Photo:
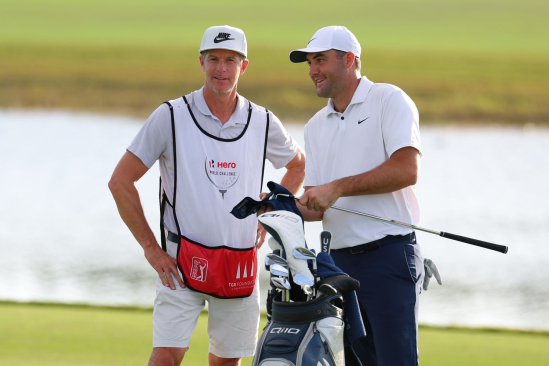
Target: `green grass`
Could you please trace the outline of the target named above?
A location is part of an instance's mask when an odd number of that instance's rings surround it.
[[[83,306],[0,303],[0,365],[24,366],[75,365],[144,365],[151,352],[152,311],[127,308],[118,309]],[[532,332],[420,327],[421,365],[426,366],[433,365],[504,366],[526,365],[530,366],[547,365],[549,361],[549,333]],[[208,342],[206,333],[207,314],[203,312],[193,337],[190,349],[185,358],[185,365],[207,365]],[[246,358],[242,365],[251,365],[251,358]],[[262,327],[266,321],[262,317]]]
[[[198,63],[198,47],[204,29],[210,25],[229,24],[245,29],[248,40],[251,65],[239,84],[239,92],[285,118],[304,122],[327,102],[316,96],[307,75],[307,65],[292,65],[287,58],[289,50],[304,46],[317,28],[333,24],[344,24],[358,36],[363,48],[363,73],[373,81],[393,83],[403,88],[416,101],[423,122],[468,122],[549,123],[549,42],[548,2],[535,0],[513,1],[432,0],[340,1],[317,1],[313,4],[293,1],[261,2],[248,0],[228,3],[224,1],[127,1],[85,0],[79,1],[3,0],[0,5],[0,107],[35,108],[59,108],[130,114],[144,117],[163,101],[199,88],[204,82]]]

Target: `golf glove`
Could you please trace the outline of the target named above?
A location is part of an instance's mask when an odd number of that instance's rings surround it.
[[[424,261],[425,277],[424,275],[423,288],[426,292],[427,291],[431,278],[434,276],[439,285],[442,285],[441,277],[437,267],[436,265],[431,259],[425,258]]]

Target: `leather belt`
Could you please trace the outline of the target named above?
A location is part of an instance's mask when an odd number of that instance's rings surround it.
[[[359,254],[371,251],[387,245],[399,242],[405,241],[414,243],[416,242],[415,233],[413,232],[406,235],[401,235],[395,236],[389,235],[377,240],[363,244],[351,247],[338,249],[333,249],[333,251],[350,251],[351,254]]]

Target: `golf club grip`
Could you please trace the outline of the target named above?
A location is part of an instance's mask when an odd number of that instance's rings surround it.
[[[508,250],[508,246],[499,245],[478,240],[457,235],[445,232],[440,232],[440,236],[450,239],[466,243],[484,248],[500,252],[505,254]]]
[[[321,245],[321,251],[326,253],[328,254],[330,253],[331,233],[328,231],[324,231],[320,233]]]

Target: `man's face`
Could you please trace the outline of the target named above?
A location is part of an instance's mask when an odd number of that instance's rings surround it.
[[[336,51],[332,50],[307,54],[307,62],[310,68],[309,74],[316,87],[316,92],[319,97],[330,98],[335,98],[343,87],[343,77],[346,72],[345,64],[343,59],[338,59]]]
[[[201,69],[206,73],[206,84],[215,94],[228,94],[236,87],[239,76],[243,74],[248,64],[247,60],[242,60],[239,54],[233,51],[216,49],[207,51],[204,58],[200,56]]]

